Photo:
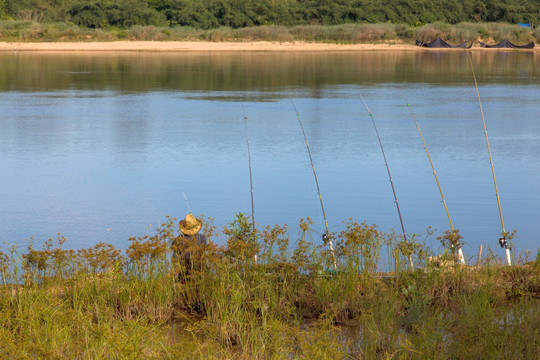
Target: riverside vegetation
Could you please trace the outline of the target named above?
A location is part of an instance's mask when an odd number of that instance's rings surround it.
[[[400,23],[416,26],[433,23],[438,21],[454,24],[462,22],[485,22],[530,23],[538,26],[538,15],[540,11],[540,3],[535,0],[440,0],[436,1],[416,0],[400,1],[390,0],[203,0],[27,0],[0,0],[0,19],[30,20],[42,23],[69,22],[83,27],[94,28],[129,28],[133,26],[187,26],[204,29],[216,28],[222,26],[237,28],[266,25],[294,26],[299,25],[335,25],[351,23]]]
[[[337,43],[400,42],[413,44],[414,40],[431,41],[440,36],[449,42],[478,41],[484,42],[508,40],[517,43],[540,42],[540,30],[537,26],[540,12],[540,2],[533,0],[441,0],[436,2],[422,0],[398,1],[382,0],[301,0],[91,0],[0,0],[0,41],[111,41],[118,40],[171,41],[194,40],[223,41],[309,41]],[[518,22],[531,24],[530,28],[518,27]]]
[[[138,25],[127,28],[90,28],[64,22],[50,23],[43,23],[27,20],[0,20],[0,41],[13,42],[23,42],[114,41],[122,40],[143,41],[253,41],[262,41],[285,42],[296,41],[349,44],[362,43],[395,43],[414,44],[416,39],[428,42],[440,37],[452,43],[481,41],[489,43],[497,43],[503,40],[508,40],[517,44],[527,43],[532,41],[540,42],[540,28],[531,29],[507,23],[483,23],[465,22],[454,24],[439,22],[418,26],[386,23],[372,24],[310,25],[283,26],[279,25],[269,25],[239,28],[223,26],[210,29],[203,29],[187,26],[178,26],[174,27],[149,25],[144,26]]]
[[[183,265],[177,262],[170,245],[179,234],[176,218],[169,218],[151,234],[129,238],[129,246],[123,251],[103,242],[87,249],[65,249],[66,239],[60,235],[39,245],[30,242],[25,248],[12,246],[0,254],[1,285],[0,290],[0,358],[54,358],[103,359],[108,358],[245,359],[538,359],[540,352],[540,253],[532,260],[529,253],[521,254],[516,266],[508,267],[490,249],[481,260],[469,258],[470,265],[460,265],[454,260],[456,247],[447,232],[438,238],[446,248],[438,264],[430,261],[431,249],[425,245],[434,233],[430,228],[424,235],[412,235],[407,242],[395,233],[383,233],[374,225],[348,220],[341,232],[329,234],[335,246],[336,270],[327,244],[320,244],[320,235],[310,229],[311,219],[300,220],[297,237],[291,241],[292,230],[286,225],[253,229],[249,217],[240,214],[220,232],[207,218],[203,230],[210,242],[204,248],[189,243],[194,269],[185,277]],[[414,272],[409,269],[409,259],[414,261]]]

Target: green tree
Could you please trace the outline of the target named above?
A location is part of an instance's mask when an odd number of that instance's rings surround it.
[[[81,0],[77,0],[71,7],[68,12],[71,16],[71,20],[78,25],[93,28],[101,28],[109,26],[114,26],[122,28],[128,28],[137,25],[166,25],[166,19],[164,15],[149,7],[146,0],[95,0],[91,1]]]
[[[208,29],[218,27],[219,25],[216,19],[206,6],[205,6],[200,2],[196,2],[189,0],[170,0],[163,12],[168,22],[172,26],[189,26],[197,28]]]
[[[224,26],[236,28],[260,25],[283,25],[290,26],[306,24],[330,25],[352,23],[374,23],[387,22],[417,26],[430,23],[439,22],[454,24],[461,22],[528,22],[534,25],[538,24],[540,13],[540,0],[441,0],[437,1],[425,0],[0,0],[0,18],[44,22],[71,21],[81,26],[93,28],[112,26],[123,28],[139,25],[154,25],[187,26],[204,29],[209,29]]]
[[[122,28],[127,28],[138,25],[146,26],[149,25],[154,25],[158,26],[166,24],[166,19],[164,15],[149,7],[147,1],[143,0],[117,0],[106,8],[106,13],[108,24]]]
[[[91,1],[79,0],[73,4],[68,12],[71,16],[71,21],[80,26],[91,28],[98,28],[106,26],[108,23],[105,9],[105,5],[104,1],[100,0]]]
[[[8,17],[5,11],[5,0],[0,0],[0,20],[3,20],[8,18]]]

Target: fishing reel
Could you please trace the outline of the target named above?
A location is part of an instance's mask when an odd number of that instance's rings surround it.
[[[327,233],[323,233],[322,236],[323,243],[326,244],[328,242],[329,238],[328,234]]]
[[[504,237],[499,238],[499,243],[501,247],[501,248],[510,249],[510,247],[506,238],[506,237],[502,236]]]

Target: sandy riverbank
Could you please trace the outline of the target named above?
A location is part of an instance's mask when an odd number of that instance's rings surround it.
[[[351,51],[374,50],[418,50],[419,48],[413,45],[395,44],[332,44],[297,42],[283,42],[285,43],[264,41],[256,42],[223,42],[189,41],[184,42],[170,41],[115,41],[111,42],[65,42],[15,43],[0,42],[0,51],[117,51],[146,51],[169,52],[202,51],[306,51],[310,52],[317,51]]]
[[[391,43],[383,44],[341,44],[294,42],[270,42],[266,41],[254,42],[218,42],[196,41],[115,41],[111,42],[41,42],[37,43],[25,42],[0,42],[0,51],[124,51],[180,52],[199,51],[300,51],[308,52],[331,51],[375,51],[379,50],[412,51],[426,50],[424,51],[443,50],[458,51],[464,49],[428,49],[408,44]],[[492,50],[501,50],[499,49],[485,49],[477,47],[473,49]]]

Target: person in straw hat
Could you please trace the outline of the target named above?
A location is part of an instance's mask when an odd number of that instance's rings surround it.
[[[201,220],[197,219],[191,214],[187,214],[184,220],[179,221],[179,228],[182,234],[176,238],[173,243],[173,250],[177,258],[185,269],[179,275],[180,279],[189,276],[192,270],[196,268],[196,264],[194,264],[193,257],[194,250],[199,249],[207,244],[207,240],[204,234],[199,233],[203,224]]]

